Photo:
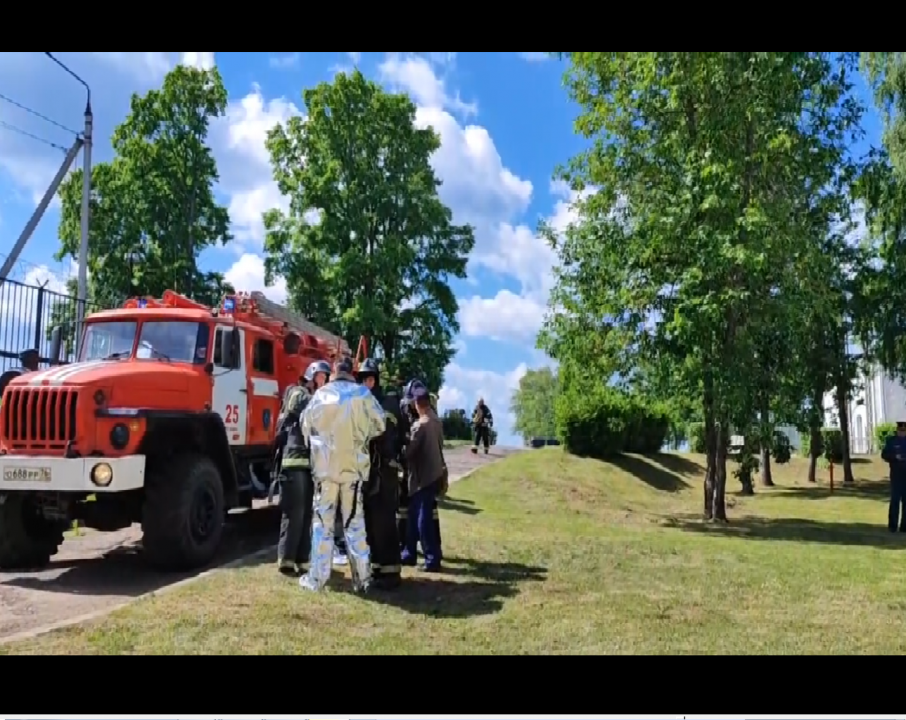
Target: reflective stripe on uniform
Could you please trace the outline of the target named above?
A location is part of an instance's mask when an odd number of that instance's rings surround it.
[[[289,468],[311,468],[311,463],[309,458],[290,457],[282,460],[281,466],[286,469]]]
[[[432,513],[432,519],[436,520],[439,519],[439,513],[438,509],[434,509]]]
[[[372,563],[372,570],[377,574],[399,574],[401,571],[401,565],[381,565]]]
[[[408,516],[408,510],[405,508],[401,508],[397,513],[397,519],[406,519]]]

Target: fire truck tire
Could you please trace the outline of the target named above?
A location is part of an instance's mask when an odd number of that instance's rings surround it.
[[[0,504],[0,569],[10,570],[36,569],[46,566],[57,552],[63,541],[63,532],[67,526],[66,523],[49,521],[42,517],[35,511],[30,499],[25,493],[10,493],[5,496]]]
[[[146,484],[142,523],[144,536],[142,542],[145,559],[153,566],[163,570],[190,570],[207,564],[213,559],[222,538],[226,513],[223,487],[218,469],[210,458],[194,454],[179,456],[166,468],[151,473]]]

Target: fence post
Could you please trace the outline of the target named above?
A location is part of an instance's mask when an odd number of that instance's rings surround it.
[[[36,322],[34,340],[34,349],[38,351],[39,358],[41,357],[42,335],[44,328],[43,322],[44,306],[44,300],[45,292],[44,287],[38,287],[37,301],[36,306]]]

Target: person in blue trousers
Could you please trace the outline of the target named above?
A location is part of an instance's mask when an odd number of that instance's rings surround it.
[[[405,449],[408,469],[407,481],[409,496],[406,544],[401,557],[403,565],[413,566],[417,565],[417,547],[420,541],[424,557],[423,571],[436,572],[441,569],[441,554],[439,540],[433,514],[438,495],[442,494],[446,480],[446,470],[443,459],[443,425],[432,410],[428,391],[420,388],[414,391],[413,397],[418,419],[413,425],[410,441]]]
[[[897,422],[896,434],[887,438],[882,454],[882,459],[888,463],[890,468],[890,499],[888,519],[888,528],[890,532],[906,532],[906,421]],[[901,505],[903,511],[901,516]]]

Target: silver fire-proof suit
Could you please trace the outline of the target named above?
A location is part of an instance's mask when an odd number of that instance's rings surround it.
[[[341,375],[315,392],[301,417],[301,432],[310,446],[312,470],[315,488],[310,571],[300,579],[300,586],[310,590],[321,590],[330,578],[332,562],[336,512],[341,513],[354,587],[359,591],[369,585],[371,577],[370,557],[363,512],[363,484],[368,481],[370,468],[369,442],[385,430],[384,410],[367,387],[357,384],[351,376]]]

